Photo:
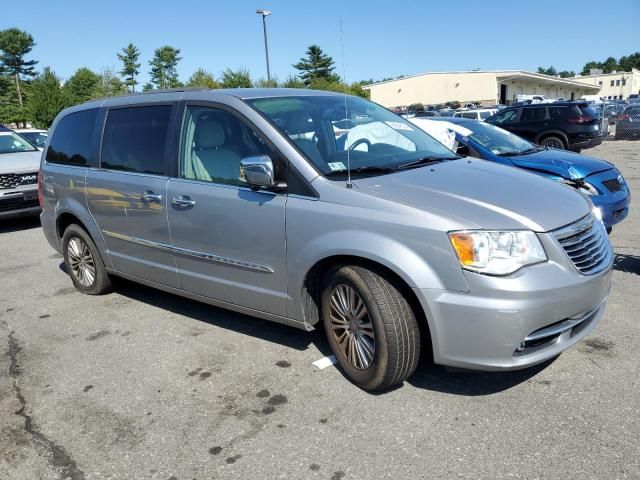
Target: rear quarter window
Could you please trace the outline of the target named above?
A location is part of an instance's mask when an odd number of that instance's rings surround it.
[[[47,163],[78,166],[87,166],[91,163],[93,133],[94,131],[98,109],[89,109],[69,114],[62,118],[57,125],[50,140],[45,159]]]

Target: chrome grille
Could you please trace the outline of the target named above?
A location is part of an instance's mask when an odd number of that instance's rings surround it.
[[[612,252],[608,237],[602,223],[591,214],[577,222],[554,232],[554,235],[578,271],[586,275],[596,274],[609,266],[612,259]]]
[[[0,175],[0,189],[8,189],[15,188],[22,185],[33,184],[37,184],[37,179],[38,173],[34,171],[33,173],[19,174],[4,174]]]

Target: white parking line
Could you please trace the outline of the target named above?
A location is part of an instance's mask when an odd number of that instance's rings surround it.
[[[312,363],[312,365],[316,367],[321,370],[330,366],[337,363],[336,357],[333,355],[329,355],[331,356],[326,356]]]

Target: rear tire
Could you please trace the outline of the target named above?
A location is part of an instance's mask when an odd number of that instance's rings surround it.
[[[393,282],[376,272],[360,266],[343,266],[330,271],[324,280],[321,302],[322,318],[329,343],[346,376],[355,384],[366,390],[383,390],[400,384],[414,372],[420,357],[420,331],[414,313],[406,299]]]
[[[62,244],[65,267],[76,289],[81,292],[90,295],[98,295],[106,293],[112,289],[112,282],[107,272],[97,248],[91,238],[85,230],[78,225],[72,224],[65,229],[62,239]]]
[[[540,145],[543,147],[557,149],[567,149],[566,145],[563,139],[557,136],[547,136],[540,141]]]

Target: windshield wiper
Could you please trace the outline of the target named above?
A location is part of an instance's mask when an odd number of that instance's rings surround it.
[[[350,169],[352,174],[356,173],[387,173],[395,171],[396,167],[383,166],[373,165],[371,166],[364,166]],[[342,169],[325,173],[324,176],[331,176],[336,175],[347,174],[348,170],[346,169]]]
[[[526,155],[530,154],[535,153],[541,150],[540,148],[536,147],[532,148],[531,148],[521,151],[510,151],[502,152],[495,155],[502,157],[505,156],[513,156]]]
[[[441,162],[463,158],[459,156],[445,157],[427,156],[414,161],[409,162],[402,164],[397,165],[392,169],[397,170],[401,170],[410,168],[414,168],[422,166]]]

